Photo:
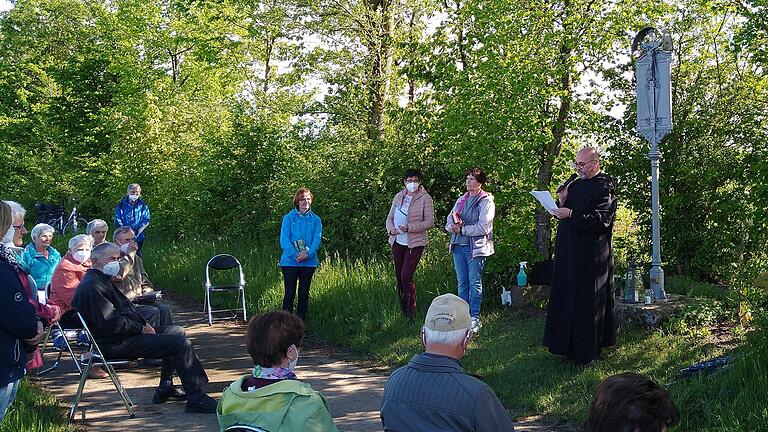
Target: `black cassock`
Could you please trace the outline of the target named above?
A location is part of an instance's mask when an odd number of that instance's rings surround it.
[[[544,337],[544,344],[553,354],[564,355],[577,362],[586,363],[597,358],[602,347],[610,346],[615,343],[616,333],[612,248],[611,241],[616,205],[614,179],[603,173],[599,173],[590,179],[578,179],[571,183],[566,201],[562,206],[572,209],[572,216],[559,221],[556,243],[554,265]]]

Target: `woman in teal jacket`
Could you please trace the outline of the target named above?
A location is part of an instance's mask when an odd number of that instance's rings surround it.
[[[46,285],[50,282],[55,268],[61,260],[61,256],[59,252],[51,246],[54,230],[50,225],[44,224],[37,224],[32,230],[31,234],[33,243],[26,246],[22,257],[24,269],[31,275],[35,282],[39,291],[44,290]]]
[[[313,196],[309,188],[301,188],[295,193],[293,201],[295,208],[283,217],[280,238],[280,244],[283,251],[279,263],[284,277],[285,291],[282,309],[292,314],[298,281],[298,293],[297,316],[305,321],[308,305],[309,291],[312,277],[318,264],[317,252],[321,244],[322,226],[321,219],[310,210],[313,200]]]

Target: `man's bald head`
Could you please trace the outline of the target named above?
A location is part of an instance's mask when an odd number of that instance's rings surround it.
[[[600,156],[597,150],[593,147],[583,147],[576,155],[576,169],[578,174],[581,179],[588,179],[593,177],[600,172],[600,163],[599,158]]]

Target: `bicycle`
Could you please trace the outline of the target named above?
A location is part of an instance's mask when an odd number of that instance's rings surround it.
[[[65,211],[63,206],[58,217],[50,220],[48,223],[57,233],[64,234],[69,231],[73,234],[83,234],[87,225],[87,220],[81,217],[77,211],[76,201],[74,198],[72,210],[67,218],[65,220]]]

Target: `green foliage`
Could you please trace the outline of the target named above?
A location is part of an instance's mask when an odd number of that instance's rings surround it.
[[[768,338],[766,332],[766,323],[764,315],[758,323],[757,330],[747,335],[747,341],[741,349],[735,353],[735,361],[732,367],[711,377],[700,376],[687,380],[681,380],[672,384],[669,388],[679,407],[686,407],[680,410],[681,418],[680,430],[715,431],[740,431],[761,430],[768,420],[768,394],[765,390],[768,386]]]
[[[70,426],[66,418],[65,411],[55,397],[37,388],[26,379],[23,379],[15,400],[9,409],[0,425],[0,432],[69,432],[80,431],[83,429]]]

